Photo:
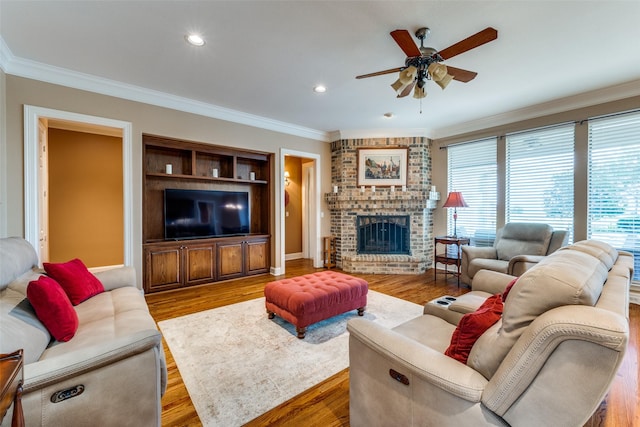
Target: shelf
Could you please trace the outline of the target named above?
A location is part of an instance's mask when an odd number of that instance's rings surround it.
[[[270,266],[271,196],[270,177],[272,173],[271,163],[274,154],[143,134],[143,215],[144,287],[147,292],[163,290],[267,272]],[[250,235],[201,239],[164,240],[164,193],[168,189],[240,192],[247,192],[250,202]]]
[[[177,179],[198,180],[202,181],[223,182],[243,183],[254,184],[268,184],[268,181],[262,180],[237,179],[231,178],[219,177],[199,176],[179,174],[153,173],[147,173],[146,176],[150,177],[172,179]]]

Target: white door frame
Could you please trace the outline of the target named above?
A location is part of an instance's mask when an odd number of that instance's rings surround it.
[[[39,187],[38,124],[40,119],[55,119],[81,123],[89,125],[100,126],[118,129],[122,132],[123,177],[124,233],[124,265],[133,266],[133,208],[132,193],[133,185],[132,178],[133,174],[132,165],[132,124],[129,122],[57,110],[28,105],[24,105],[24,229],[25,239],[30,242],[35,249],[40,260],[39,228]]]
[[[314,213],[308,217],[308,225],[310,245],[312,249],[311,257],[315,268],[319,268],[322,266],[321,251],[321,219],[320,215],[321,199],[321,158],[319,154],[305,152],[281,148],[280,155],[278,173],[279,179],[277,180],[280,184],[277,189],[279,201],[277,204],[276,213],[280,229],[279,232],[280,248],[279,252],[281,270],[280,274],[285,274],[285,253],[284,249],[285,235],[285,228],[284,207],[284,173],[285,155],[311,159],[314,163],[314,182],[308,186],[312,193],[308,196],[309,203],[309,207],[308,211]]]

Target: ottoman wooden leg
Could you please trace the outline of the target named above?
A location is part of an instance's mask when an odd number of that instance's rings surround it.
[[[302,339],[304,339],[306,332],[307,327],[296,327],[297,334],[297,338]]]
[[[358,310],[358,314],[359,316],[363,316],[364,315],[365,307],[361,307],[356,310]]]
[[[269,319],[273,319],[275,317],[275,313],[267,310],[268,318]]]

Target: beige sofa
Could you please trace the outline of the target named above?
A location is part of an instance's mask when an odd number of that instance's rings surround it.
[[[521,223],[511,222],[498,230],[493,246],[489,247],[462,246],[461,275],[462,282],[473,287],[474,276],[478,271],[486,269],[517,276],[519,276],[538,262],[545,256],[550,254],[568,243],[568,233],[564,230],[554,230],[550,225],[541,223]]]
[[[72,339],[66,342],[55,341],[37,317],[26,297],[26,289],[29,283],[43,273],[38,267],[38,259],[32,246],[21,238],[2,238],[0,242],[0,353],[7,353],[23,348],[25,361],[24,374],[23,410],[26,426],[160,426],[161,398],[166,386],[166,369],[161,337],[140,290],[135,287],[135,270],[126,267],[95,273],[106,290],[74,307],[79,317],[79,327]],[[10,410],[1,423],[3,427],[11,424]]]
[[[466,364],[445,355],[460,316],[452,316],[449,307],[426,305],[424,315],[389,330],[365,319],[353,319],[348,322],[350,366],[350,419],[353,427],[380,425],[475,426],[484,425],[507,426],[582,426],[598,406],[608,391],[625,354],[629,337],[628,304],[633,265],[633,255],[615,250],[603,242],[583,241],[562,249],[545,258],[528,270],[516,281],[507,298],[501,318],[481,335],[472,347]],[[486,286],[484,291],[473,291],[477,306],[489,295],[502,292],[514,277],[487,270],[482,272],[479,287]]]

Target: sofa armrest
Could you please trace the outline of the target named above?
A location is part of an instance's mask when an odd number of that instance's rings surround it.
[[[476,403],[480,401],[484,389],[488,382],[482,375],[468,366],[457,361],[435,350],[383,326],[365,319],[356,319],[349,320],[347,328],[350,333],[350,340],[358,340],[367,348],[403,366],[413,376],[417,376],[432,385],[462,399]]]
[[[490,270],[481,270],[474,276],[473,283],[473,291],[482,291],[492,295],[503,292],[508,284],[516,277],[514,276]]]
[[[161,335],[157,330],[148,329],[126,336],[110,340],[102,344],[90,346],[85,348],[25,365],[24,370],[24,392],[27,393],[55,384],[83,373],[91,371],[146,351],[156,346],[162,352]]]
[[[507,273],[513,276],[520,276],[529,269],[534,266],[546,257],[542,255],[518,255],[511,258],[508,266]]]
[[[106,292],[117,288],[128,286],[136,287],[136,270],[132,267],[125,266],[96,272],[95,275],[103,285]]]

